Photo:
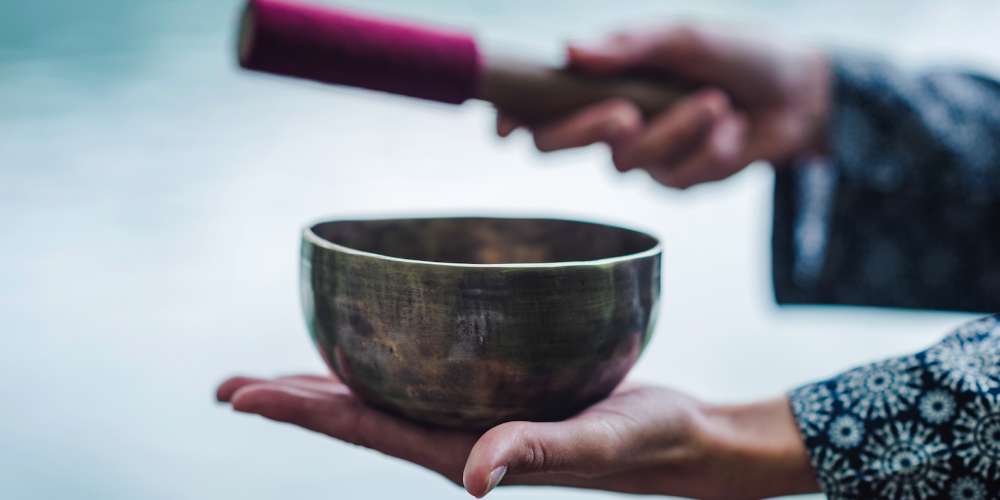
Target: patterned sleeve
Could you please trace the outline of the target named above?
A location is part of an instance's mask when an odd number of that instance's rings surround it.
[[[828,138],[829,158],[778,170],[774,201],[773,268],[776,297],[779,303],[837,304],[992,312],[1000,311],[1000,83],[979,75],[951,72],[914,75],[870,59],[840,55],[832,57],[832,99]]]
[[[830,500],[884,498],[890,500],[994,500],[1000,495],[1000,323],[998,315],[968,323],[928,350],[915,355],[883,361],[849,371],[831,380],[808,385],[790,393],[791,404],[820,484]]]

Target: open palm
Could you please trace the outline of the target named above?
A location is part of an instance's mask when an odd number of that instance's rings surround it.
[[[736,464],[721,455],[704,451],[713,449],[713,433],[703,431],[714,421],[708,406],[669,389],[625,383],[606,399],[563,422],[506,422],[482,434],[420,425],[368,406],[335,377],[301,375],[270,380],[236,377],[221,384],[217,394],[219,401],[230,402],[235,410],[295,425],[418,464],[439,473],[479,498],[485,495],[502,479],[502,484],[558,485],[646,494],[669,494],[699,498],[761,498],[754,489],[753,464]],[[742,494],[734,497],[730,482],[719,479],[749,471],[750,483],[743,483]],[[799,441],[793,428],[792,440]],[[765,482],[762,475],[756,482]]]

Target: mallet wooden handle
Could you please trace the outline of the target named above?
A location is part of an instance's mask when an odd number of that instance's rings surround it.
[[[529,122],[542,121],[566,115],[586,106],[612,98],[622,98],[634,102],[646,118],[663,111],[685,95],[688,91],[685,87],[670,84],[664,81],[652,81],[629,77],[609,79],[599,79],[568,70],[549,67],[545,65],[518,59],[484,56],[484,76],[476,98],[493,103],[496,107],[513,116]]]
[[[503,111],[528,122],[545,121],[563,116],[588,105],[612,98],[623,98],[634,102],[647,118],[670,106],[685,94],[685,88],[666,81],[651,81],[633,78],[600,79],[527,61],[483,55],[469,34],[373,17],[290,0],[250,0],[242,19],[238,47],[240,63],[244,68],[335,84],[359,87],[454,104],[473,98],[490,102]]]

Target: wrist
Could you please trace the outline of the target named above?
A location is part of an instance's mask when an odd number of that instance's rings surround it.
[[[705,461],[704,467],[720,490],[715,493],[722,498],[758,499],[778,496],[820,492],[819,488],[787,397],[780,397],[756,403],[741,405],[705,405],[700,409],[698,445],[703,451],[694,455]]]

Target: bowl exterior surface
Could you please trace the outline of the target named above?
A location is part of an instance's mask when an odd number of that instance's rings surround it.
[[[511,420],[551,421],[565,419],[606,396],[627,374],[652,335],[660,289],[660,250],[632,257],[568,265],[461,266],[387,258],[328,244],[306,230],[301,253],[301,290],[305,315],[313,340],[329,367],[356,393],[376,407],[428,424],[467,429],[484,429]]]

